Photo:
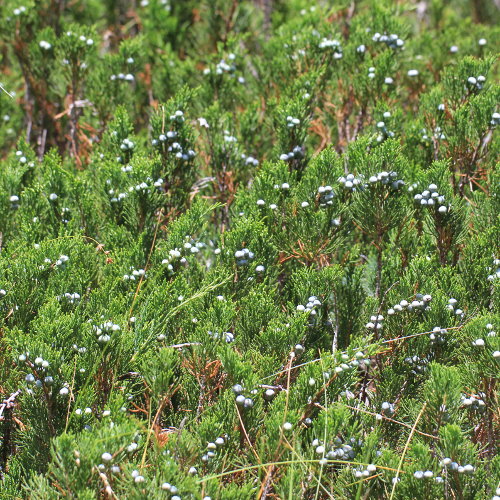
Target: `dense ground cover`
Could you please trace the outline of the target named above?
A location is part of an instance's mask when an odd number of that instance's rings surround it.
[[[287,498],[500,499],[498,374],[500,370],[500,177],[497,169],[500,119],[497,53],[499,10],[495,1],[276,1],[198,0],[35,1],[3,0],[0,11],[0,498],[210,499]]]

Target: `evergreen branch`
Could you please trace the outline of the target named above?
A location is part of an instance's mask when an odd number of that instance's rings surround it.
[[[168,312],[162,319],[164,323],[174,316],[183,308],[190,303],[196,300],[204,297],[211,292],[227,283],[231,280],[231,276],[229,276],[222,281],[218,282],[215,281],[209,284],[204,286],[194,294],[183,301]],[[147,349],[156,335],[154,333],[145,339],[145,340],[131,358],[129,362],[132,364],[139,355]]]

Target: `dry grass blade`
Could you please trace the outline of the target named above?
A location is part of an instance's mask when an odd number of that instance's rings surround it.
[[[3,87],[3,86],[0,82],[0,90],[2,90],[4,92],[12,99],[14,98],[14,95],[13,95]]]
[[[407,441],[403,450],[403,451],[394,480],[393,481],[393,485],[391,493],[389,500],[392,500],[394,496],[400,473],[402,470],[402,465],[408,448],[419,421],[425,410],[427,403],[424,404],[417,417],[413,426],[411,430]]]

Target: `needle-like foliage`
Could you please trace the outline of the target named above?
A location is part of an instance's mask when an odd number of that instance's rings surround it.
[[[0,499],[7,499],[301,499],[500,499],[499,423],[500,323],[500,221],[498,45],[500,12],[496,0],[355,1],[255,0],[31,1],[0,1]]]

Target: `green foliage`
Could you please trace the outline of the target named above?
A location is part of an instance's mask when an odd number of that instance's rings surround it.
[[[0,492],[0,499],[112,498],[219,499],[280,498],[497,499],[499,495],[498,375],[500,366],[500,218],[498,40],[499,13],[494,1],[446,0],[395,2],[368,0],[335,2],[219,0],[74,2],[5,0],[0,6]]]

